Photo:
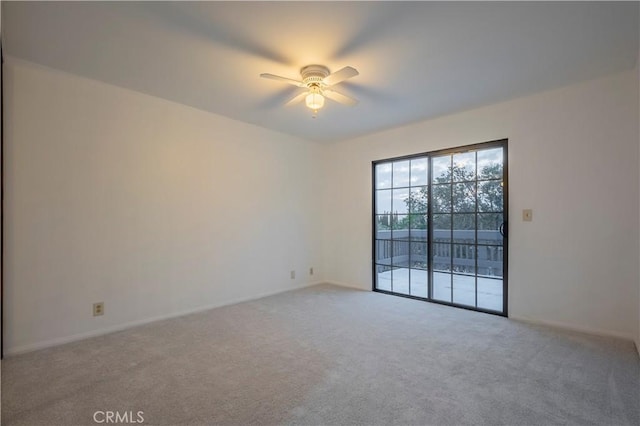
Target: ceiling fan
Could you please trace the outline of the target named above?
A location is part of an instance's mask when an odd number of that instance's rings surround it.
[[[301,81],[266,73],[260,74],[260,77],[284,82],[307,90],[297,95],[284,105],[292,105],[305,100],[306,106],[314,111],[314,117],[318,110],[324,107],[325,97],[342,104],[350,106],[356,105],[359,102],[353,98],[334,90],[332,87],[348,79],[358,75],[359,73],[355,68],[348,66],[341,69],[331,74],[326,66],[319,65],[309,65],[302,68],[300,72],[302,79]]]

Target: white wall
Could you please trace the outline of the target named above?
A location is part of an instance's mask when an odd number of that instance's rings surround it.
[[[510,195],[510,316],[635,339],[640,328],[639,224],[640,208],[638,78],[634,71],[326,146],[322,146],[138,93],[8,58],[5,70],[5,179],[5,348],[8,353],[21,352],[169,316],[327,280],[364,289],[371,287],[371,160],[509,137]],[[91,305],[104,300],[106,315],[92,318]],[[534,209],[534,222],[520,222],[522,208]],[[289,280],[289,270],[297,269],[297,280]],[[308,276],[309,266],[316,268],[316,276]]]
[[[320,186],[322,182],[321,146],[309,142],[138,93],[8,58],[5,70],[5,157],[6,196],[5,205],[5,352],[16,353],[119,328],[141,322],[302,286],[322,279]],[[105,316],[92,317],[92,303],[105,302]],[[297,270],[296,280],[288,278],[291,269]],[[315,276],[307,274],[310,266],[315,266]]]
[[[638,82],[634,70],[609,77],[412,125],[331,145],[327,160],[332,165],[325,194],[325,265],[327,277],[334,282],[365,289],[371,288],[371,161],[381,159],[504,138],[509,138],[510,231],[509,248],[509,313],[511,317],[549,323],[599,333],[612,334],[634,339],[638,332],[638,258],[639,177],[638,156]],[[520,213],[523,208],[533,208],[534,222],[522,223]]]

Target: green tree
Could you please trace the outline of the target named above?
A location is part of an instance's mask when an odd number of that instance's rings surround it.
[[[475,213],[477,204],[478,212],[501,212],[503,208],[502,174],[503,170],[502,164],[497,163],[482,167],[478,176],[477,191],[474,173],[465,168],[455,165],[449,166],[447,170],[435,178],[431,188],[433,192],[432,201],[433,225],[435,229],[447,229],[451,227],[451,213]],[[409,196],[404,200],[410,213],[419,214],[421,219],[416,216],[411,216],[413,223],[406,223],[416,230],[415,225],[420,225],[420,229],[426,229],[426,216],[429,198],[427,188],[423,187],[418,191],[412,191]],[[476,229],[475,215],[471,214],[464,215],[454,215],[454,229]],[[496,229],[502,219],[495,215],[481,214],[479,218],[478,229]],[[398,226],[406,224],[397,223]],[[409,217],[403,219],[409,220]]]
[[[503,211],[503,195],[502,180],[485,180],[488,179],[501,179],[503,168],[501,163],[486,166],[483,168],[479,177],[478,188],[478,209],[482,212],[488,212]]]

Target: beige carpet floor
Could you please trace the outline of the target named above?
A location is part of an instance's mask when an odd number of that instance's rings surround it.
[[[187,425],[263,425],[286,424],[321,425],[502,425],[639,425],[640,362],[632,342],[560,331],[516,322],[500,317],[374,293],[321,285],[153,324],[6,359],[2,363],[2,425],[94,425],[93,413],[109,411],[133,414],[143,411],[144,424]]]

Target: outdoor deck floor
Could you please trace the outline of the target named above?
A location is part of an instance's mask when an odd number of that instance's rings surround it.
[[[476,280],[474,276],[458,275],[439,272],[434,272],[433,299],[476,307]],[[377,289],[421,297],[427,297],[428,271],[415,269],[400,268],[378,274]],[[477,282],[477,307],[479,308],[503,312],[503,283],[501,279],[478,277]]]

